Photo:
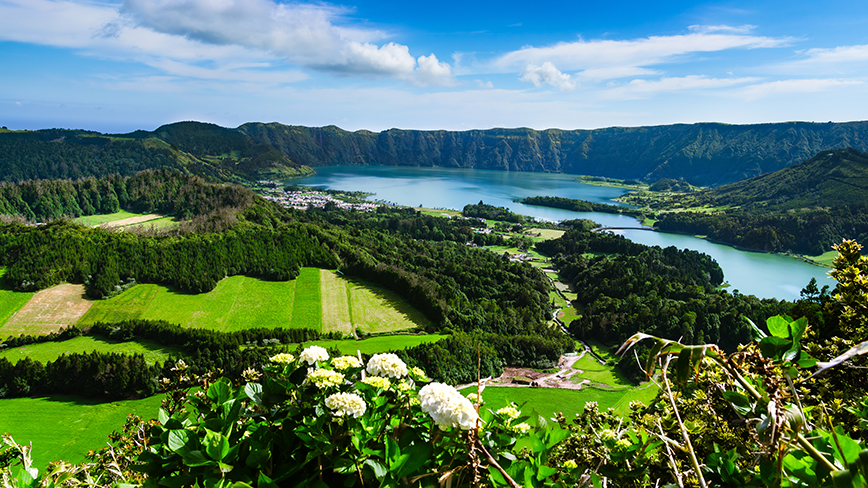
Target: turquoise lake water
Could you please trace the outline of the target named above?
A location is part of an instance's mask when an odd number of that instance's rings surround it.
[[[290,181],[295,184],[351,191],[363,191],[375,193],[369,198],[403,205],[460,210],[467,204],[483,201],[488,204],[505,207],[517,213],[547,220],[587,218],[609,227],[639,226],[635,218],[612,214],[579,212],[525,205],[512,201],[529,196],[556,196],[612,204],[611,199],[624,193],[622,189],[589,185],[580,182],[575,175],[436,168],[365,166],[316,167],[317,175]],[[752,294],[762,298],[795,299],[813,276],[820,285],[834,286],[835,282],[828,277],[826,269],[786,256],[744,251],[691,236],[639,230],[619,230],[625,237],[643,244],[696,250],[710,255],[721,265],[730,291],[737,290],[743,294]]]

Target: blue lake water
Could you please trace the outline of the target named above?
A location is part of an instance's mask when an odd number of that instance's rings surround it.
[[[609,227],[638,226],[635,218],[613,214],[578,212],[519,204],[512,200],[533,196],[556,196],[602,203],[616,204],[610,200],[624,193],[622,189],[589,185],[580,182],[575,175],[436,168],[368,166],[333,166],[316,168],[317,175],[290,181],[295,184],[351,191],[363,191],[375,193],[369,198],[403,205],[461,210],[467,204],[483,201],[488,204],[505,207],[519,214],[550,220],[587,218]],[[801,290],[814,276],[820,285],[834,286],[835,282],[827,277],[827,269],[812,265],[795,258],[779,255],[744,251],[691,236],[639,230],[617,231],[632,240],[643,244],[696,250],[710,255],[720,264],[732,290],[765,298],[797,299]]]

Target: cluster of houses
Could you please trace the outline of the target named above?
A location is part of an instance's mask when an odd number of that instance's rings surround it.
[[[338,208],[349,210],[370,211],[380,206],[382,204],[370,202],[357,202],[353,203],[340,200],[329,194],[321,191],[288,191],[278,188],[263,189],[263,197],[276,202],[284,206],[304,210],[310,207],[323,208],[330,202]]]

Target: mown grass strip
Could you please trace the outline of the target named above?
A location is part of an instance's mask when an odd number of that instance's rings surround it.
[[[123,210],[110,214],[106,214],[82,216],[72,220],[86,226],[92,227],[115,221],[138,217],[139,217],[145,214],[141,214],[133,213]]]
[[[337,332],[347,335],[352,335],[354,327],[350,310],[347,281],[342,279],[335,271],[321,270],[321,300],[322,328],[323,332]]]
[[[411,306],[396,294],[388,290],[368,284],[359,280],[351,280],[349,284],[351,315],[356,329],[369,333],[378,333],[393,332],[426,327],[431,323],[423,314]]]
[[[0,432],[7,432],[20,444],[28,445],[32,443],[34,466],[43,472],[49,462],[62,459],[73,463],[85,461],[86,451],[106,447],[107,435],[113,431],[122,429],[128,414],[132,413],[147,418],[156,417],[163,395],[157,395],[139,400],[104,402],[67,395],[58,395],[42,398],[28,398],[0,399]]]
[[[293,311],[291,321],[291,327],[296,328],[308,328],[322,331],[321,281],[321,274],[319,269],[313,268],[302,268],[299,275],[296,279]]]

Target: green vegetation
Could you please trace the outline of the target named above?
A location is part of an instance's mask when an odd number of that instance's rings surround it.
[[[634,209],[623,206],[598,203],[582,200],[559,197],[543,196],[525,197],[520,202],[527,205],[533,205],[564,209],[577,212],[597,212],[619,214],[635,216],[640,218],[644,216],[645,211],[641,209]]]
[[[4,324],[33,297],[34,293],[26,292],[17,292],[3,286],[3,277],[7,271],[5,267],[0,266],[0,331]]]
[[[190,327],[229,331],[257,328],[293,327],[351,334],[354,329],[369,333],[378,333],[412,329],[426,329],[431,323],[396,294],[371,284],[339,277],[335,272],[316,268],[301,268],[298,279],[287,281],[268,281],[242,276],[234,276],[222,279],[212,291],[201,294],[180,293],[161,285],[136,285],[110,299],[95,301],[78,323],[83,326],[100,322],[111,323],[134,319],[162,320]]]
[[[166,347],[147,340],[125,342],[88,336],[81,336],[64,341],[55,341],[33,344],[0,350],[0,358],[6,358],[13,364],[25,357],[44,363],[55,360],[62,354],[98,352],[129,354],[143,354],[147,364],[162,363],[171,356],[179,356],[180,349],[172,347]]]
[[[397,351],[418,346],[418,345],[436,342],[449,336],[437,334],[414,335],[408,334],[399,334],[366,338],[362,340],[317,340],[304,343],[303,346],[317,345],[328,348],[336,348],[346,355],[355,355],[359,350],[362,354],[371,355],[391,351]]]
[[[140,216],[144,214],[133,213],[122,209],[116,212],[107,214],[91,215],[84,216],[73,219],[73,221],[89,227],[94,227],[103,224]]]
[[[159,395],[143,399],[109,402],[78,397],[70,395],[53,395],[49,397],[0,399],[0,433],[8,433],[19,442],[33,445],[34,466],[42,472],[50,461],[63,460],[75,463],[84,461],[87,451],[106,447],[108,433],[121,429],[129,413],[152,419],[156,415],[163,397]]]

